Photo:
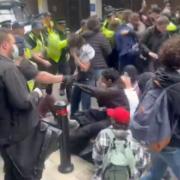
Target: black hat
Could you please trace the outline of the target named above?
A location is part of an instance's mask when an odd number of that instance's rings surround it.
[[[44,18],[48,16],[49,16],[53,15],[49,12],[43,12],[41,13],[40,13],[34,16],[34,19],[38,19],[39,20]]]
[[[57,24],[66,24],[66,21],[63,19],[59,19],[61,20],[57,20],[56,23]]]
[[[45,12],[44,15],[45,17],[50,16],[51,16],[53,15],[49,12]]]
[[[114,14],[115,13],[111,12],[107,14],[107,18],[109,18],[113,16]]]
[[[39,21],[34,21],[32,24],[32,29],[43,29],[44,28],[42,23]]]
[[[23,22],[19,22],[17,21],[12,24],[12,29],[15,29],[24,28],[24,26],[25,26]]]

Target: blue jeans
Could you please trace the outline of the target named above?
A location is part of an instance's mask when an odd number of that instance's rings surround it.
[[[73,115],[77,112],[79,111],[79,105],[81,101],[82,106],[82,110],[86,110],[90,109],[91,103],[91,96],[88,94],[82,91],[79,87],[75,86],[72,91],[71,100],[71,116],[73,119]],[[80,82],[79,83],[85,84],[87,85],[91,85],[92,83],[89,79],[88,81]]]
[[[96,87],[97,84],[97,80],[98,81],[102,74],[102,72],[106,70],[105,68],[101,69],[94,69],[92,70],[93,78],[93,83]]]
[[[180,148],[168,147],[165,150],[159,153],[153,153],[152,156],[152,166],[150,170],[149,171],[146,176],[142,177],[141,180],[161,180],[163,177],[168,167],[170,167],[173,172],[177,178],[179,180],[180,178]]]

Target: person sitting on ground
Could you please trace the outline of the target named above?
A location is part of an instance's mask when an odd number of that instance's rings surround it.
[[[96,87],[80,84],[75,84],[73,85],[77,86],[97,99],[98,103],[101,108],[95,109],[90,109],[87,111],[81,113],[77,113],[75,117],[75,118],[80,124],[80,128],[76,130],[77,131],[71,133],[70,138],[70,148],[73,154],[79,154],[87,145],[90,139],[96,137],[99,132],[110,125],[110,121],[107,118],[107,116],[105,110],[107,108],[113,108],[121,106],[129,110],[129,106],[128,101],[123,89],[123,85],[119,83],[120,77],[119,79],[119,74],[116,70],[112,69],[108,69],[102,72],[101,84],[102,82],[103,86],[101,87]]]
[[[127,99],[127,98],[124,92],[122,83],[119,77],[120,77],[119,72],[111,68],[102,72],[101,83],[100,81],[101,86],[98,87],[94,86],[90,86],[82,84],[74,83],[75,86],[77,86],[83,91],[89,94],[93,97],[95,97],[98,103],[99,107],[103,108],[101,109],[110,108],[114,108],[120,106],[120,105],[125,107],[128,109],[129,109],[129,105]],[[89,119],[86,123],[90,123],[95,122],[101,120],[97,118],[101,115],[104,114],[104,110],[96,110],[96,116],[94,113],[94,116],[90,118]],[[77,113],[75,117],[78,118],[78,114],[80,113]],[[106,116],[103,116],[103,120],[105,117]]]

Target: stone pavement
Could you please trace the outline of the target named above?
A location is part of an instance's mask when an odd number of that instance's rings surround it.
[[[53,154],[52,155],[47,161],[46,164],[46,168],[43,175],[43,179],[41,180],[90,180],[93,172],[93,168],[92,164],[88,163],[80,158],[75,156],[72,157],[72,161],[74,165],[74,171],[71,173],[67,174],[63,174],[59,173],[57,169],[59,164],[59,153],[57,152]]]
[[[46,162],[46,166],[44,171],[42,180],[90,180],[93,172],[93,168],[92,164],[86,162],[78,157],[74,156],[72,157],[72,161],[74,165],[74,170],[72,173],[66,174],[62,174],[57,170],[60,161],[59,152],[54,152]],[[3,163],[1,158],[0,161],[0,180],[3,180]]]

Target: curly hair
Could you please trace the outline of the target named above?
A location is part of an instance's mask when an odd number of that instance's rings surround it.
[[[159,53],[159,57],[160,61],[165,67],[173,69],[179,69],[180,67],[180,35],[176,35],[174,36],[165,42],[160,49]]]
[[[120,74],[119,76],[119,72],[112,68],[111,68],[104,70],[102,73],[102,77],[103,77],[107,80],[109,80],[110,79],[113,83],[119,80]]]
[[[73,33],[71,34],[70,34],[69,38],[68,36],[69,48],[75,48],[73,47],[81,48],[82,45],[85,44],[85,40],[82,36],[78,34]]]

